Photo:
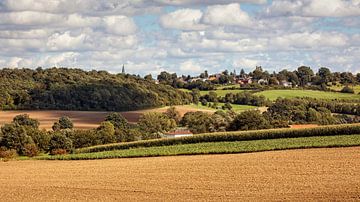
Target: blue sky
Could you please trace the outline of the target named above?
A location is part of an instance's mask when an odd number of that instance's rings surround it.
[[[302,65],[306,65],[316,69],[323,66],[328,67],[333,71],[350,71],[354,73],[360,72],[360,0],[352,0],[217,0],[69,0],[0,0],[0,67],[24,67],[35,68],[39,66],[45,67],[77,67],[89,70],[96,69],[120,72],[123,63],[128,73],[144,75],[150,73],[155,75],[164,70],[181,74],[196,75],[206,70],[213,73],[227,69],[240,71],[241,67],[250,72],[258,65],[269,71],[278,71],[285,68],[293,70]]]

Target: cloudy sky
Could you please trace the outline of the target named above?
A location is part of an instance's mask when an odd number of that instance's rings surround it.
[[[248,71],[259,65],[270,71],[287,68],[294,69],[302,64],[316,68],[323,66],[329,67],[333,71],[345,71],[360,72],[360,0],[157,0],[0,0],[0,67],[26,67],[35,68],[39,66],[46,67],[79,67],[85,69],[100,69],[119,73],[124,63],[127,72],[142,75],[149,73],[156,74],[164,70],[181,74],[197,74],[205,69],[211,72],[227,69],[231,70],[243,68]]]

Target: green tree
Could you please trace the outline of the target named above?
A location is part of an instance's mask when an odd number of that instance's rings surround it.
[[[73,124],[69,117],[65,116],[61,117],[58,121],[57,123],[56,121],[52,127],[53,130],[56,131],[66,129],[71,129],[73,128]]]
[[[304,66],[302,66],[297,69],[297,75],[300,81],[300,85],[303,86],[307,85],[307,83],[311,82],[311,79],[314,75],[313,71],[310,67]]]
[[[266,129],[271,127],[269,121],[266,119],[264,117],[259,111],[255,110],[250,110],[241,113],[237,115],[229,127],[230,130],[249,130]]]
[[[26,153],[26,145],[30,144],[34,144],[34,141],[29,135],[28,136],[24,127],[16,123],[11,123],[13,124],[5,124],[1,129],[2,136],[0,145],[4,146],[9,149],[13,149],[16,150],[19,155],[25,155]]]
[[[63,131],[55,131],[50,140],[49,145],[48,152],[49,150],[50,154],[55,154],[56,152],[56,150],[63,150],[67,152],[68,153],[72,151],[73,145],[72,140],[68,137],[66,135]]]
[[[164,114],[163,113],[155,112],[150,112],[143,114],[140,118],[138,125],[142,132],[149,134],[162,133],[169,131],[175,128],[176,126],[176,122],[175,120],[170,118]]]
[[[176,110],[176,108],[172,106],[173,107],[169,107],[164,113],[167,117],[168,115],[168,118],[175,120],[176,124],[179,124],[181,120],[181,116],[180,112]]]
[[[30,118],[28,114],[20,114],[22,115],[18,115],[13,118],[13,122],[19,124],[19,125],[33,128],[38,129],[39,125],[40,125],[38,120]]]
[[[128,122],[120,113],[113,112],[106,116],[105,122],[106,121],[108,121],[112,123],[115,128],[120,128],[125,129],[129,127]]]
[[[197,105],[199,102],[200,95],[200,91],[197,89],[193,89],[191,93],[193,99],[193,103]]]
[[[97,134],[99,141],[100,139],[102,144],[112,143],[116,142],[115,132],[115,128],[113,124],[109,121],[105,121],[100,124],[100,125],[97,129]]]
[[[320,76],[321,80],[320,79],[321,84],[326,84],[331,81],[331,77],[332,75],[330,69],[329,69],[325,67],[321,67],[320,69],[319,67],[318,74]]]

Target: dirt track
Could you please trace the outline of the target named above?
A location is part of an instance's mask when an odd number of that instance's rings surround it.
[[[51,129],[52,125],[56,121],[62,116],[68,116],[73,122],[75,128],[79,129],[83,129],[96,128],[105,118],[109,112],[83,111],[73,111],[41,110],[37,111],[31,110],[23,110],[21,111],[0,111],[0,126],[6,123],[10,123],[15,116],[19,114],[29,114],[30,117],[39,120],[40,124],[40,128]],[[133,111],[121,112],[121,113],[129,122],[134,123],[138,121],[140,116],[144,113],[153,111],[160,112],[165,112],[168,107],[167,107],[153,109]],[[213,112],[210,110],[195,109],[188,106],[176,106],[176,108],[180,113],[182,115],[190,111],[204,111]]]
[[[0,201],[19,201],[80,200],[103,201],[116,200],[120,201],[138,200],[142,201],[153,200],[164,201],[177,200],[229,201],[278,200],[302,201],[315,200],[360,200],[360,146],[351,148],[315,149],[282,151],[227,155],[211,155],[145,158],[80,161],[20,161],[0,162]]]

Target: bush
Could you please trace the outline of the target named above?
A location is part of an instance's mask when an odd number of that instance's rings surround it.
[[[48,151],[51,153],[49,154],[53,154],[55,150],[61,149],[67,151],[65,152],[69,152],[71,151],[73,147],[72,140],[69,138],[63,133],[59,131],[56,132],[55,131],[52,137],[51,137],[49,146]]]
[[[12,149],[8,149],[4,147],[0,147],[0,159],[3,159],[7,160],[15,158],[17,155],[16,150]]]
[[[33,139],[29,136],[28,136],[24,127],[16,123],[12,123],[14,124],[5,124],[1,129],[2,133],[1,144],[2,145],[9,149],[13,149],[16,150],[19,155],[25,155],[25,145],[28,144],[34,144]]]
[[[119,113],[113,112],[115,113],[111,113],[106,117],[105,121],[108,121],[112,123],[115,128],[128,128],[128,121]]]
[[[24,147],[24,155],[29,157],[33,157],[38,155],[39,152],[37,146],[34,144],[26,144]]]
[[[271,126],[269,122],[259,111],[255,110],[250,110],[241,113],[237,115],[229,127],[229,130],[249,130],[264,129],[271,128]]]
[[[61,117],[58,121],[59,122],[55,122],[52,128],[55,131],[66,129],[71,129],[73,128],[73,124],[69,117],[65,116]]]
[[[63,155],[68,154],[68,151],[65,149],[55,149],[51,151],[50,154],[51,155]]]
[[[98,140],[103,144],[112,143],[116,142],[115,131],[114,125],[110,122],[109,121],[105,121],[100,124],[100,125],[96,130]]]
[[[349,93],[354,94],[355,93],[353,89],[348,86],[346,86],[340,91],[343,93]]]
[[[183,144],[188,144],[206,142],[238,141],[252,140],[267,139],[290,138],[304,137],[321,136],[330,136],[345,135],[360,134],[360,124],[355,124],[353,125],[346,125],[324,126],[315,128],[295,129],[272,129],[268,130],[246,131],[225,132],[213,133],[208,133],[187,137],[175,138],[161,139],[123,143],[96,146],[87,148],[83,148],[76,151],[76,153],[88,153],[105,151],[126,149],[140,147],[166,146],[170,145]]]

